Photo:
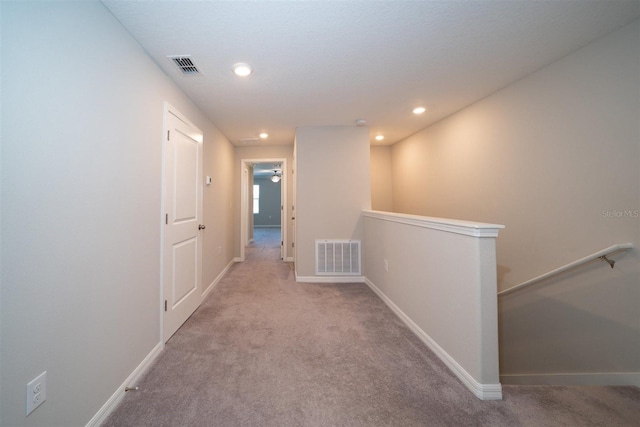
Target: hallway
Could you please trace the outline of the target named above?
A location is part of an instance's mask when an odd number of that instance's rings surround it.
[[[365,284],[304,284],[295,282],[291,265],[279,260],[279,242],[276,229],[257,229],[254,244],[247,247],[247,262],[235,264],[201,306],[167,343],[164,351],[140,383],[138,391],[130,392],[107,420],[105,426],[428,426],[436,425],[467,426],[615,425],[632,426],[640,417],[640,390],[633,387],[594,387],[504,386],[504,401],[481,401],[475,398],[444,365],[384,304]]]

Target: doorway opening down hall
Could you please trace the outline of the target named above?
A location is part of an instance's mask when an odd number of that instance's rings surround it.
[[[283,226],[284,222],[284,194],[283,164],[278,161],[264,161],[251,164],[252,171],[249,182],[249,211],[247,228],[248,234],[245,250],[250,253],[252,249],[277,249],[276,261],[285,259]]]

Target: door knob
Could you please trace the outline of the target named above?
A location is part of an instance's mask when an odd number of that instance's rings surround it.
[[[199,224],[198,227],[199,230],[202,230],[206,228],[207,227],[203,224]]]
[[[295,217],[292,217],[291,220],[295,220]]]

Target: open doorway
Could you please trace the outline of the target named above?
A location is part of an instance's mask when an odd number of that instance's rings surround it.
[[[282,246],[283,239],[282,236],[283,213],[282,190],[282,165],[278,163],[257,163],[253,165],[253,176],[251,208],[253,215],[253,229],[248,231],[253,235],[251,240],[253,245],[267,247]]]
[[[285,158],[275,159],[241,159],[242,178],[241,187],[241,233],[240,258],[243,262],[245,258],[245,250],[248,245],[261,246],[280,246],[280,259],[286,259],[284,243],[287,239],[286,221],[284,209],[286,205],[287,189],[287,164]]]

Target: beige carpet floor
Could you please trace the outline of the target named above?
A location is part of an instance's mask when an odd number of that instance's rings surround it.
[[[291,265],[279,260],[279,240],[270,235],[280,230],[256,231],[255,245],[247,248],[247,261],[232,268],[202,305],[170,340],[154,365],[140,382],[138,392],[128,392],[122,402],[105,422],[104,426],[640,426],[640,389],[633,387],[587,387],[505,386],[503,401],[481,401],[474,397],[431,351],[363,284],[301,284],[294,281]]]

